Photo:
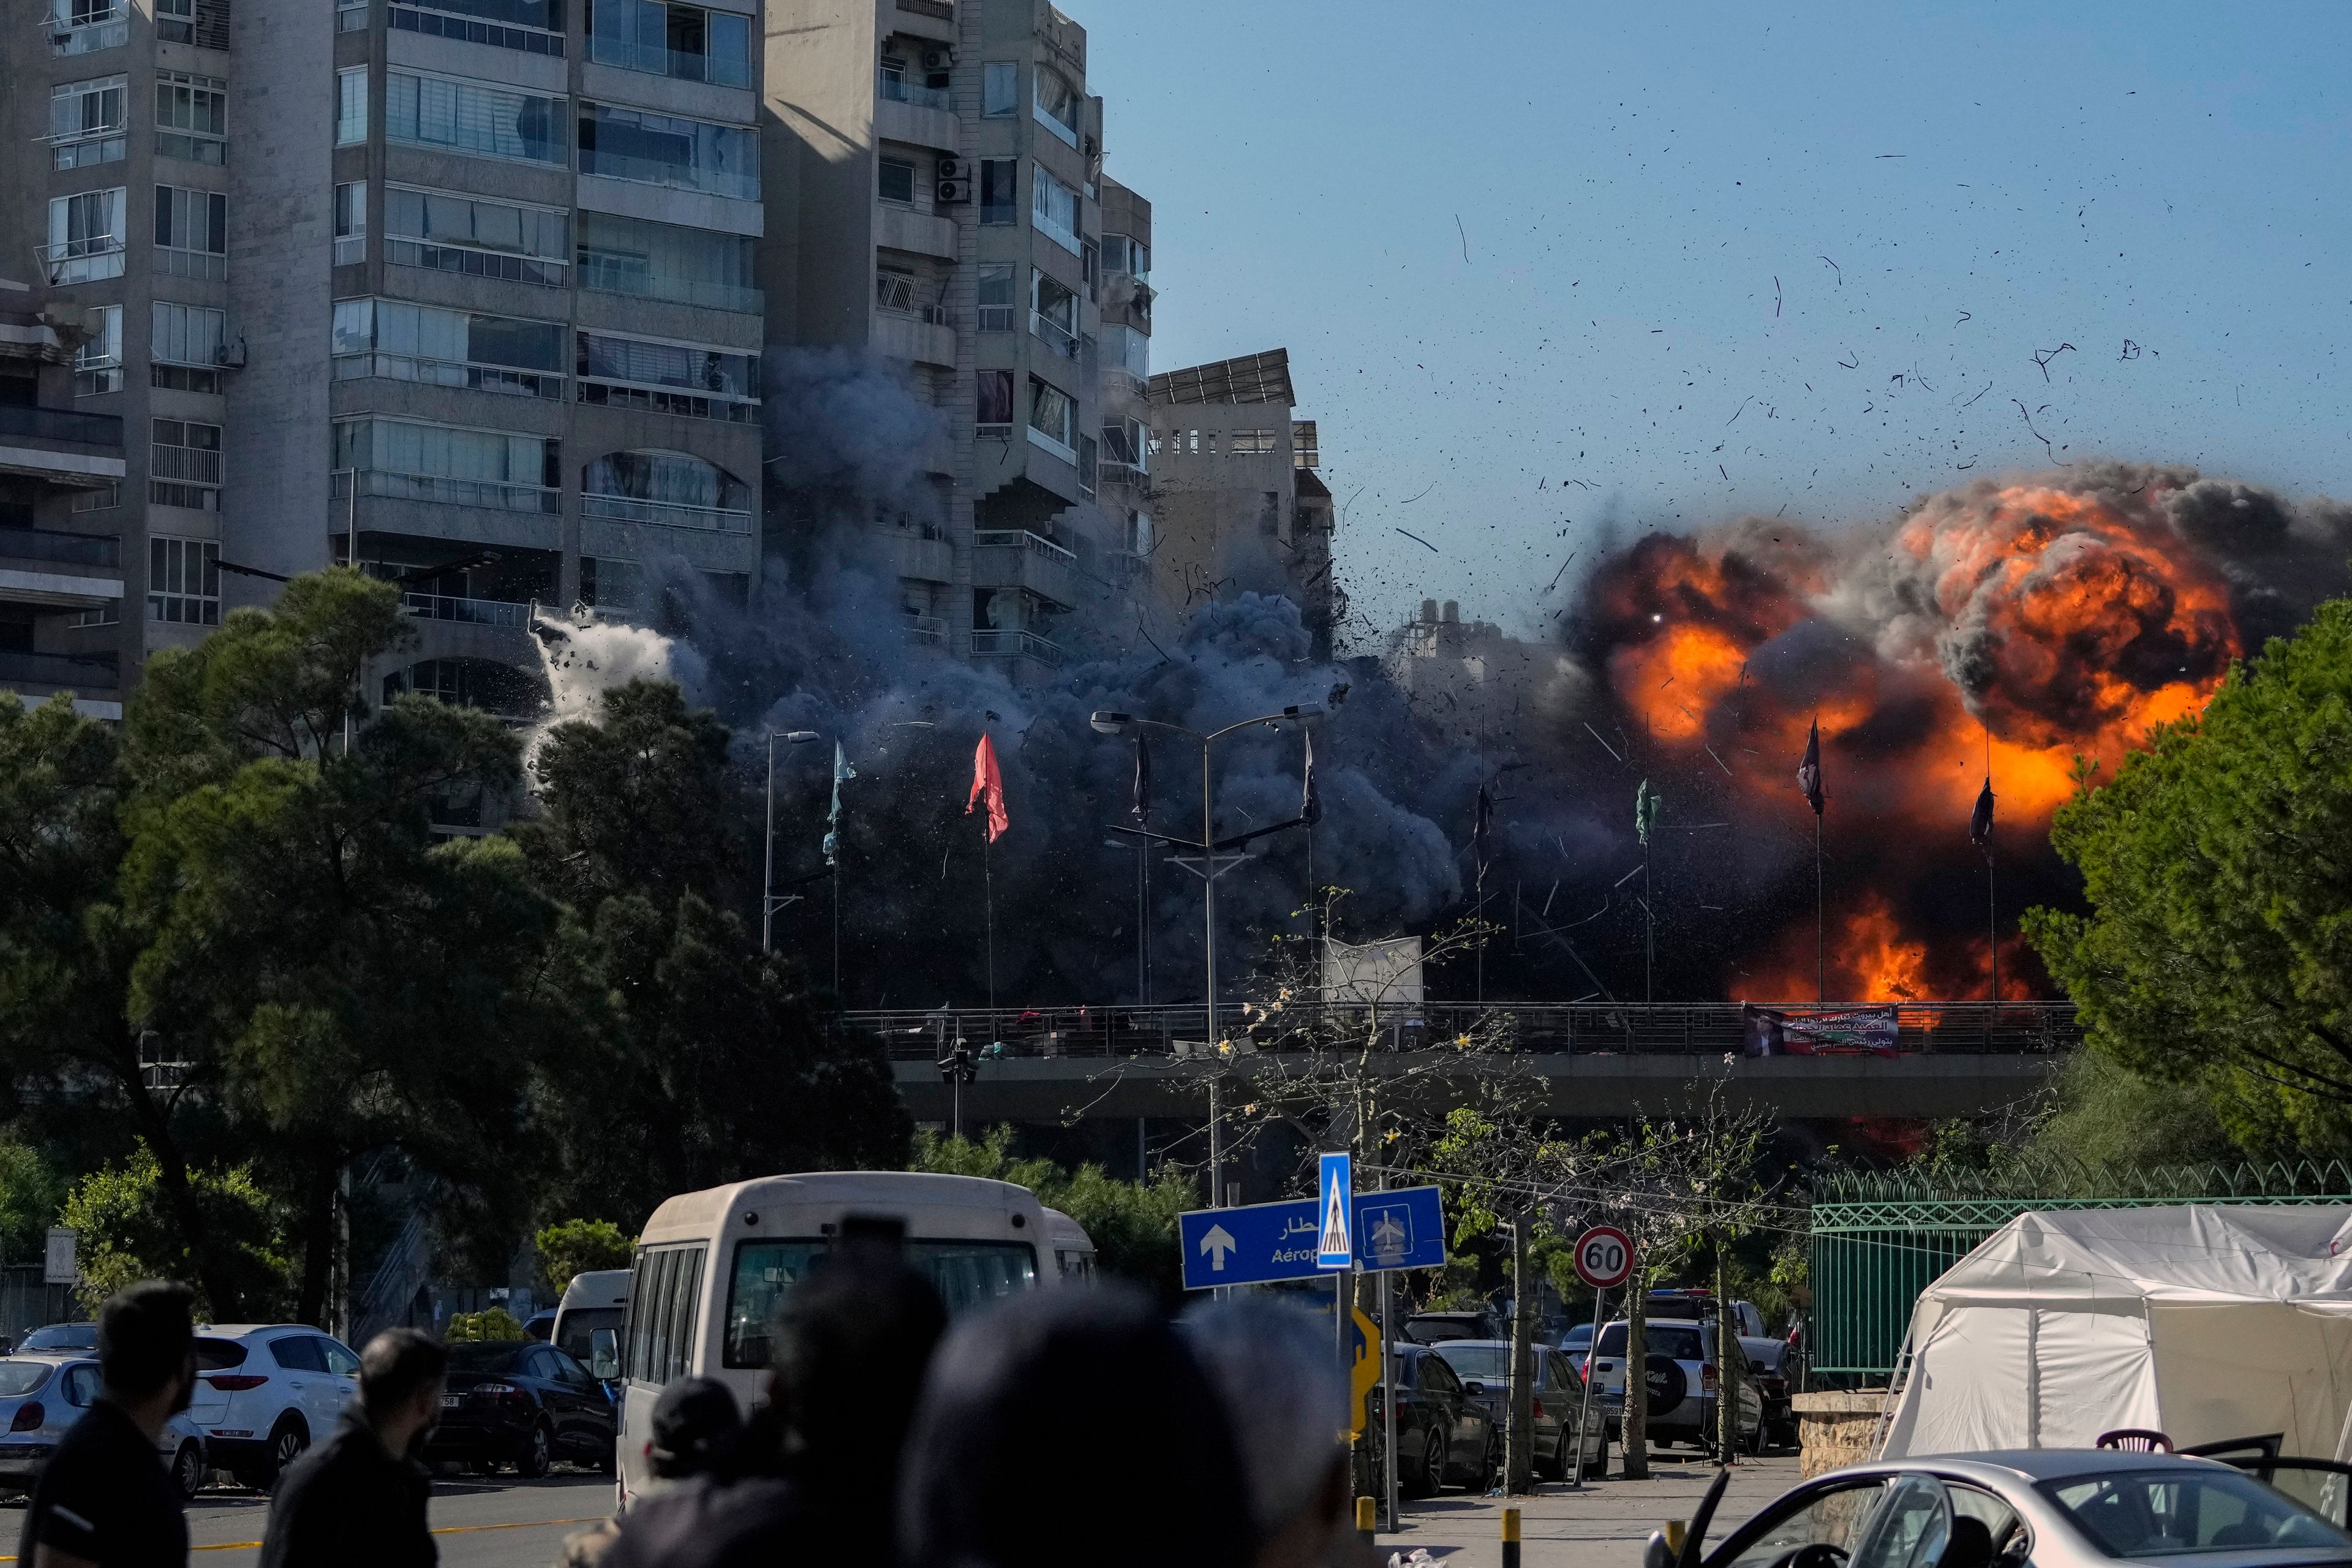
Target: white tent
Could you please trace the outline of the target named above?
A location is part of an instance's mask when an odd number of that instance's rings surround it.
[[[2341,1457],[2352,1400],[2352,1205],[2198,1205],[2031,1212],[2009,1223],[1929,1286],[1916,1306],[1908,1333],[1909,1368],[1886,1426],[1885,1457],[2009,1448],[2087,1447],[2110,1428],[2158,1428],[2181,1445],[2277,1432],[2288,1454]]]

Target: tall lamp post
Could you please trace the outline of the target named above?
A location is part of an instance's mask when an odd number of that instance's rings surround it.
[[[765,807],[765,837],[762,910],[762,953],[772,952],[772,917],[776,910],[798,900],[802,895],[791,893],[780,900],[773,894],[774,797],[776,746],[779,740],[793,746],[814,742],[821,737],[814,731],[770,731],[767,737],[767,773]]]
[[[1141,727],[1164,730],[1199,742],[1202,753],[1202,839],[1195,842],[1114,825],[1109,831],[1200,850],[1202,859],[1201,873],[1204,886],[1205,1044],[1213,1052],[1217,1042],[1214,881],[1219,873],[1218,850],[1239,848],[1252,839],[1306,824],[1305,816],[1220,841],[1213,837],[1212,755],[1214,742],[1256,725],[1277,726],[1286,721],[1304,722],[1322,716],[1320,704],[1290,705],[1276,712],[1242,721],[1208,733],[1116,710],[1096,710],[1090,716],[1090,725],[1097,732],[1110,736],[1132,735]],[[1222,1142],[1213,1103],[1210,1123],[1210,1205],[1222,1207]]]

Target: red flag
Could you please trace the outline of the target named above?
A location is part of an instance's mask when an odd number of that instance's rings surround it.
[[[987,838],[991,844],[1009,829],[1009,819],[1004,802],[1001,773],[991,737],[984,731],[975,751],[973,780],[965,815],[971,815],[973,809],[984,801],[987,807]]]

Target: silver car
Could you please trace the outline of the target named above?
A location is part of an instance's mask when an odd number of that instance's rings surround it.
[[[0,1495],[29,1493],[58,1443],[95,1400],[100,1386],[100,1364],[90,1355],[65,1352],[0,1356]],[[183,1498],[193,1498],[209,1478],[209,1460],[203,1430],[184,1413],[170,1417],[158,1441],[159,1455]]]
[[[1707,1549],[1705,1526],[1720,1487],[1710,1492],[1679,1554],[1654,1533],[1644,1568],[2103,1568],[2139,1562],[2176,1568],[2191,1557],[2197,1568],[2273,1568],[2352,1562],[2352,1536],[2343,1528],[2344,1486],[2352,1468],[2317,1460],[2245,1460],[2254,1472],[2213,1459],[2148,1452],[2050,1449],[1922,1457],[1832,1470],[1785,1494]]]
[[[1582,1411],[1584,1421],[1580,1474],[1595,1479],[1607,1471],[1606,1415],[1596,1401],[1588,1411],[1582,1383],[1568,1357],[1539,1343],[1531,1348],[1536,1378],[1532,1400],[1533,1467],[1538,1474],[1559,1481],[1568,1479],[1568,1430]],[[1509,1369],[1511,1344],[1508,1340],[1459,1340],[1435,1343],[1430,1349],[1450,1365],[1463,1382],[1465,1394],[1483,1407],[1496,1431],[1507,1431],[1512,1384]]]

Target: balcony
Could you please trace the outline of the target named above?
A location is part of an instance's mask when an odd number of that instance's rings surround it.
[[[1064,664],[1066,656],[1056,644],[1036,634],[1024,630],[975,629],[971,635],[971,654],[975,658],[1029,658],[1057,670]]]
[[[120,686],[117,660],[112,654],[71,655],[0,650],[0,685],[15,688],[27,685],[76,690],[114,692]]]
[[[951,95],[948,89],[929,88],[911,81],[901,72],[880,70],[877,74],[877,93],[881,100],[946,111],[952,110]]]
[[[751,533],[752,513],[749,510],[698,506],[605,494],[588,494],[582,497],[581,516],[584,519],[601,519],[705,531],[745,535]]]
[[[949,22],[954,21],[954,5],[948,0],[895,0],[896,8],[901,12]]]
[[[44,265],[51,286],[63,286],[121,277],[124,273],[126,244],[121,235],[105,234],[36,247],[36,253]]]
[[[957,257],[956,224],[945,217],[889,204],[878,204],[876,209],[874,242],[879,247],[951,260]]]
[[[117,537],[21,528],[0,528],[0,602],[70,609],[101,609],[121,604],[123,594]]]
[[[1078,354],[1079,338],[1071,330],[1041,312],[1033,310],[1031,313],[1031,333],[1063,357],[1075,359]]]
[[[375,378],[404,380],[435,385],[562,401],[566,379],[561,374],[517,369],[399,354],[379,353],[339,355],[333,357],[333,374],[336,380]]]
[[[0,406],[0,473],[27,477],[74,489],[98,489],[121,480],[126,473],[122,449],[122,421],[119,416],[34,407]]]
[[[339,470],[331,479],[331,497],[339,501],[351,496],[351,480],[356,476],[359,496],[381,499],[474,508],[491,510],[557,515],[561,512],[561,491],[551,488],[507,482],[402,473],[383,469]]]
[[[402,611],[415,619],[446,621],[520,630],[527,628],[530,606],[524,604],[408,591],[402,594]]]
[[[976,587],[1019,587],[1064,608],[1074,608],[1081,602],[1083,579],[1075,555],[1069,551],[1025,530],[980,530],[973,532],[972,583]]]
[[[1143,464],[1106,458],[1098,465],[1098,482],[1105,487],[1122,486],[1140,490],[1148,488],[1149,475]]]
[[[903,627],[906,638],[910,645],[932,647],[943,650],[949,646],[950,625],[944,617],[923,616],[907,616]]]
[[[118,6],[108,10],[87,12],[79,16],[50,15],[40,17],[37,24],[48,36],[54,56],[64,57],[89,53],[127,44],[129,37],[128,8]]]
[[[956,334],[950,325],[885,310],[876,310],[871,341],[874,352],[885,357],[951,369],[956,365]]]
[[[954,556],[952,544],[945,538],[924,538],[907,531],[891,538],[889,554],[897,574],[903,578],[939,584],[952,584]]]

